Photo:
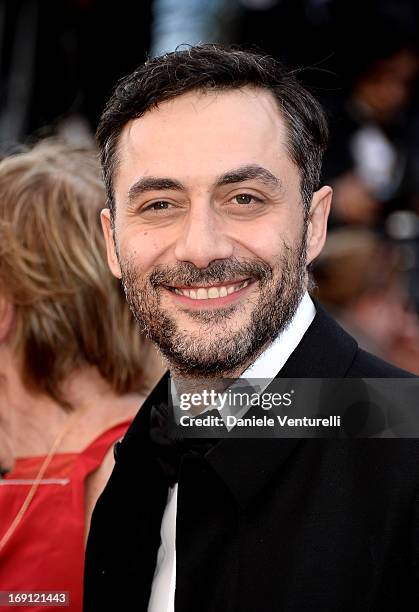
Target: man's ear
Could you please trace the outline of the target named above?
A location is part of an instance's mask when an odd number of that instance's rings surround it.
[[[109,267],[111,271],[117,278],[121,278],[121,272],[117,256],[113,230],[112,225],[110,214],[110,210],[106,208],[101,211],[101,222],[106,244],[107,255],[107,259]]]
[[[309,215],[307,235],[307,264],[311,263],[320,253],[323,248],[326,239],[327,231],[327,222],[330,210],[332,195],[332,188],[328,186],[324,186],[313,194]]]
[[[15,311],[12,302],[3,295],[0,294],[0,342],[4,341],[8,335],[11,329],[13,324]]]

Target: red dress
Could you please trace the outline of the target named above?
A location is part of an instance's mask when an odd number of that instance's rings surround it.
[[[113,427],[99,436],[82,453],[62,453],[54,456],[22,520],[0,554],[0,591],[68,591],[70,595],[70,605],[64,609],[74,612],[82,612],[82,590],[84,555],[85,519],[85,478],[100,466],[107,452],[114,442],[123,436],[130,422],[124,422]],[[14,470],[0,481],[0,540],[11,524],[25,499],[45,457],[18,459]],[[51,611],[51,606],[33,605],[18,608],[23,611]]]

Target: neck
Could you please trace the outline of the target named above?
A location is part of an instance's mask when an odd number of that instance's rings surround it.
[[[100,375],[96,368],[88,366],[75,371],[62,382],[63,395],[73,407],[72,411],[65,411],[61,405],[48,395],[40,393],[35,393],[24,385],[16,359],[4,350],[0,348],[0,426],[7,432],[7,436],[11,441],[15,457],[36,456],[48,453],[56,438],[71,423],[70,418],[76,422],[66,435],[59,452],[78,452],[107,427],[131,417],[138,408],[141,399],[138,395],[117,396],[109,384]]]

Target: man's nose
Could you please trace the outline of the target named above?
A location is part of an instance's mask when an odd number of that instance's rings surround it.
[[[216,212],[209,207],[202,206],[200,209],[196,208],[190,212],[181,231],[175,247],[175,255],[178,261],[189,262],[201,269],[206,268],[212,261],[226,259],[233,255],[233,244],[223,230],[223,220],[218,216]]]

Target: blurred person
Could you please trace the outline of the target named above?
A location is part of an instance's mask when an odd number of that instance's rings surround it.
[[[207,380],[220,384],[233,377],[235,385],[255,376],[271,389],[277,378],[410,378],[409,374],[364,351],[309,295],[309,267],[324,247],[332,190],[321,182],[321,160],[327,141],[327,123],[320,105],[283,66],[267,55],[205,44],[152,59],[121,81],[108,101],[97,131],[108,199],[102,218],[111,271],[122,281],[132,311],[164,357],[170,371],[152,391],[117,450],[115,468],[94,510],[86,553],[85,612],[114,609],[154,612],[234,612],[289,612],[299,610],[381,611],[414,608],[419,599],[417,516],[419,469],[418,440],[318,440],[250,437],[215,436],[209,440],[171,435],[173,388],[200,390]],[[252,406],[245,416],[262,417],[264,409]]]
[[[332,130],[331,144],[325,160],[325,177],[334,187],[333,219],[337,224],[380,225],[390,212],[396,209],[415,208],[419,194],[419,182],[416,176],[414,156],[409,137],[408,107],[411,102],[419,67],[418,50],[399,34],[392,32],[390,27],[381,32],[377,24],[376,36],[385,40],[376,43],[376,48],[365,51],[364,65],[354,64],[360,68],[354,78],[350,93],[342,111],[335,119]]]
[[[377,234],[365,229],[345,229],[341,228],[330,233],[323,252],[316,262],[315,275],[318,296],[321,302],[325,304],[344,328],[356,338],[361,346],[398,366],[419,374],[419,320],[409,299],[406,280],[403,276],[403,264],[401,254],[397,246]]]
[[[81,611],[82,578],[85,535],[88,529],[93,506],[113,467],[113,444],[123,435],[142,402],[148,385],[157,376],[152,367],[159,369],[153,350],[140,334],[118,284],[107,268],[99,215],[106,201],[95,154],[51,142],[43,142],[26,152],[3,159],[0,166],[0,438],[7,436],[9,456],[4,459],[4,468],[10,470],[0,484],[0,589],[14,591],[69,591],[71,611]],[[30,610],[45,609],[41,604],[30,606]]]

